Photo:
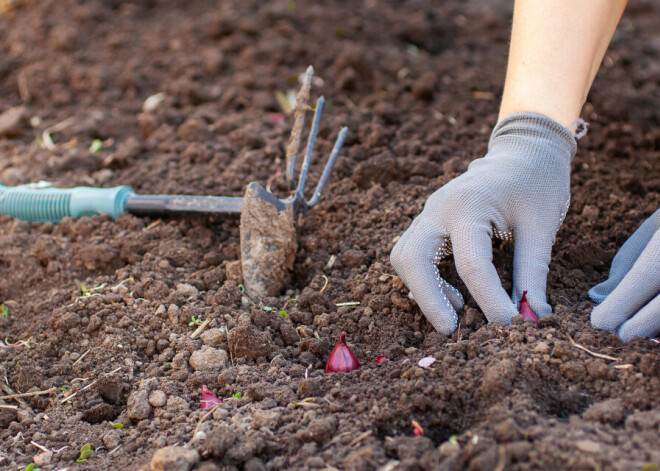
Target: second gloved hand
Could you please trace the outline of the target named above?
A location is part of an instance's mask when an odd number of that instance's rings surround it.
[[[601,303],[592,310],[591,321],[594,326],[618,333],[622,340],[627,341],[635,337],[652,337],[660,334],[660,210],[657,210],[640,226],[621,248],[613,260],[608,280],[590,289],[589,294],[594,301]]]
[[[435,329],[444,334],[453,332],[457,325],[456,311],[462,307],[463,299],[460,293],[440,276],[436,264],[443,257],[453,252],[457,271],[489,321],[508,323],[517,313],[517,301],[526,289],[531,307],[540,317],[552,311],[546,300],[546,283],[553,242],[568,207],[570,196],[570,167],[577,148],[576,141],[571,132],[551,119],[537,113],[524,112],[511,114],[498,123],[491,136],[487,156],[472,162],[465,173],[445,185],[429,197],[422,212],[400,238],[391,253],[392,266],[409,289],[420,308]],[[492,261],[492,236],[514,239],[513,293],[511,299],[504,290]]]

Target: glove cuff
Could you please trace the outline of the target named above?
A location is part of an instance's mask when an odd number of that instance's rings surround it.
[[[533,112],[517,112],[509,115],[500,120],[493,129],[489,142],[488,149],[489,153],[500,147],[505,148],[508,153],[519,153],[523,155],[532,153],[541,157],[554,158],[560,157],[570,163],[576,154],[577,148],[577,142],[575,136],[567,129],[555,121],[542,114]]]

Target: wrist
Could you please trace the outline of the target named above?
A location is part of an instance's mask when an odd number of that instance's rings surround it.
[[[498,122],[492,131],[488,146],[488,154],[497,154],[503,152],[509,155],[518,155],[522,156],[533,155],[544,160],[554,160],[559,159],[570,164],[577,150],[576,136],[570,130],[548,117],[537,112],[516,112],[506,116]]]

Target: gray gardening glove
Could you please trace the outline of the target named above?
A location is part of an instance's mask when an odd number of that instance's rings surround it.
[[[656,210],[634,233],[625,243],[613,259],[608,280],[592,288],[588,293],[593,300],[601,303],[592,310],[591,321],[594,326],[617,333],[624,342],[636,337],[652,337],[660,334],[660,210]]]
[[[457,311],[464,305],[461,293],[440,277],[436,262],[453,252],[457,271],[489,321],[508,323],[517,313],[517,303],[525,289],[531,308],[540,316],[550,313],[552,308],[546,303],[546,283],[553,242],[567,210],[570,197],[570,169],[577,145],[572,133],[554,121],[538,113],[522,112],[510,115],[500,121],[492,131],[487,156],[472,162],[464,174],[451,181],[430,196],[423,210],[397,242],[391,253],[391,263],[427,318],[437,331],[447,335],[457,328]],[[513,291],[511,299],[504,290],[492,261],[492,236],[514,240],[514,258]]]

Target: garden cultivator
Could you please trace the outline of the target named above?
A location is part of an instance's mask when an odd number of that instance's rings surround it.
[[[278,295],[289,281],[297,249],[296,225],[309,209],[318,203],[342,146],[347,132],[345,127],[341,129],[313,195],[309,200],[304,199],[304,191],[324,102],[323,96],[318,99],[297,186],[295,180],[295,160],[300,148],[301,135],[309,100],[313,71],[311,65],[307,70],[294,107],[294,123],[286,155],[286,180],[292,194],[287,199],[279,199],[256,182],[249,183],[243,197],[228,197],[169,195],[138,195],[128,186],[109,188],[78,187],[69,189],[55,188],[44,182],[14,187],[0,186],[0,213],[25,220],[37,222],[58,222],[65,217],[82,217],[105,213],[114,218],[126,212],[146,216],[232,214],[240,214],[241,261],[246,290],[249,295],[261,297]]]

